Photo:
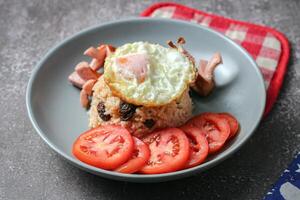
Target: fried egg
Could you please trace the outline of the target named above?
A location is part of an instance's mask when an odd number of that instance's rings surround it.
[[[164,47],[158,44],[153,44],[146,42],[135,42],[133,43],[129,43],[117,48],[115,52],[106,58],[104,69],[104,79],[107,84],[115,95],[119,97],[126,102],[134,104],[148,107],[165,105],[179,98],[188,87],[190,83],[194,81],[195,77],[195,68],[192,62],[184,55],[176,49]]]

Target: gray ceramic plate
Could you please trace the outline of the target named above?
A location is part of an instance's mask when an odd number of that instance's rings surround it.
[[[201,172],[221,162],[241,147],[253,133],[261,118],[264,110],[266,96],[263,78],[256,64],[246,51],[226,37],[214,31],[198,25],[181,21],[157,19],[129,19],[102,25],[83,31],[64,41],[49,51],[36,67],[29,82],[26,99],[28,112],[32,123],[36,130],[46,143],[54,150],[76,166],[94,174],[117,180],[137,182],[157,182],[181,178]],[[136,174],[130,175],[112,172],[93,167],[81,162],[73,157],[71,151],[72,145],[79,134],[88,129],[88,113],[79,105],[79,90],[68,83],[68,75],[74,70],[74,66],[79,62],[88,59],[81,54],[90,46],[94,46],[100,43],[109,43],[116,46],[135,41],[147,41],[164,45],[168,39],[176,40],[179,36],[184,36],[187,42],[186,47],[197,59],[202,58],[209,59],[212,54],[217,51],[221,52],[224,64],[218,67],[215,73],[217,88],[208,98],[201,98],[194,94],[193,99],[195,108],[194,113],[196,114],[207,111],[232,113],[239,120],[241,127],[240,132],[236,138],[228,143],[224,150],[211,157],[203,164],[193,168],[166,174],[154,175],[140,175]]]

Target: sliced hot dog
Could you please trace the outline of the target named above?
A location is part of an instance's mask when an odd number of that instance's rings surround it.
[[[89,47],[84,53],[84,55],[89,56],[89,57],[97,59],[99,61],[103,61],[103,63],[106,55],[106,49],[105,45],[102,45],[97,48],[93,47]]]
[[[106,51],[106,56],[108,56],[115,51],[116,48],[111,45],[105,45]]]
[[[93,58],[91,62],[90,61],[89,65],[91,68],[92,69],[95,71],[98,71],[103,65],[103,63],[99,62],[97,59]]]
[[[84,80],[79,76],[77,72],[73,72],[73,73],[69,75],[68,80],[75,86],[79,88],[83,88],[82,87],[85,82],[85,80]]]
[[[100,75],[100,74],[96,72],[90,68],[88,63],[86,62],[80,62],[80,64],[79,62],[75,68],[75,70],[82,79],[86,81],[92,79],[96,79],[101,76]]]
[[[96,47],[91,47],[87,49],[84,53],[84,55],[86,55],[92,58],[94,58],[93,59],[90,64],[90,67],[95,71],[99,70],[103,65],[105,60],[106,56],[110,55],[111,53],[115,51],[116,48],[110,45],[100,45],[99,47],[95,48]]]
[[[214,88],[215,87],[214,76],[214,71],[217,66],[222,63],[222,58],[220,54],[221,53],[216,52],[213,56],[209,61],[204,60],[200,60],[197,77],[195,83],[194,82],[191,86],[198,94],[202,96],[206,96],[210,94]]]
[[[84,90],[85,91],[87,95],[91,96],[92,94],[92,89],[97,80],[92,79],[90,80],[89,80],[83,85],[82,90]]]
[[[81,90],[80,95],[80,101],[81,105],[85,108],[88,108],[89,102],[88,95],[85,90]]]

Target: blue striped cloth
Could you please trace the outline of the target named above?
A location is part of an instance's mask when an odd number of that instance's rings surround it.
[[[275,184],[273,188],[268,192],[264,199],[265,200],[282,200],[280,199],[287,200],[300,200],[300,151],[295,157],[295,158],[288,168],[283,172],[279,179]]]

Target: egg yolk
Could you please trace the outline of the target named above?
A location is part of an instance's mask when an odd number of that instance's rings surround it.
[[[149,61],[148,55],[144,53],[139,53],[135,54],[131,54],[116,58],[116,63],[119,70],[120,75],[128,79],[136,78],[139,81],[137,82],[142,82],[145,80],[148,69]]]

